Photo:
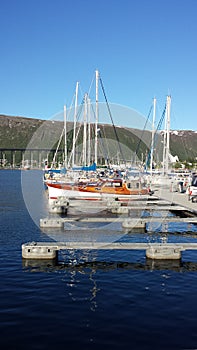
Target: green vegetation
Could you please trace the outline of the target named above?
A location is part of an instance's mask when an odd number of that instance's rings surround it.
[[[15,154],[15,159],[16,163],[20,163],[22,158],[22,150],[27,148],[40,149],[55,150],[58,144],[63,128],[63,122],[57,121],[46,121],[38,119],[0,115],[0,159],[6,158],[10,163],[13,156],[9,150],[13,149],[21,151]],[[99,143],[98,148],[98,156],[103,163],[106,158],[111,161],[136,160],[136,158],[145,164],[149,154],[151,142],[151,131],[142,132],[141,130],[124,127],[118,127],[114,130],[113,126],[106,124],[100,124],[98,136]],[[179,168],[183,163],[186,169],[192,168],[196,162],[197,158],[197,133],[194,131],[187,131],[172,131],[170,135],[170,153],[174,156],[178,156],[179,162],[175,163],[174,167]],[[159,165],[162,158],[163,140],[162,142],[162,132],[158,135],[154,150],[155,160]],[[73,122],[67,122],[67,146],[69,155],[72,149],[73,126]],[[83,126],[79,132],[77,144],[79,154],[82,152]],[[63,161],[62,156],[64,148],[64,137],[59,146],[59,150],[58,157],[59,161]],[[94,132],[93,125],[91,125],[92,141],[94,140]],[[54,152],[49,155],[50,160],[52,160]],[[51,140],[55,140],[53,144]],[[79,128],[79,124],[76,126]]]

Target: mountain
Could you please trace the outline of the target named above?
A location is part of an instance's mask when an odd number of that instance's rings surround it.
[[[197,131],[187,130],[181,130],[175,131],[175,130],[170,132],[170,145],[171,153],[174,155],[178,155],[180,161],[185,161],[183,160],[190,161],[196,161],[197,157]]]
[[[55,149],[63,129],[63,122],[59,121],[38,119],[15,116],[0,115],[0,150],[11,149],[25,149],[26,147],[51,149]],[[144,161],[150,149],[151,141],[151,131],[144,131],[137,129],[120,126],[114,128],[114,127],[108,124],[99,124],[99,132],[98,137],[100,140],[100,145],[98,148],[100,157],[104,157],[106,153],[111,157],[122,159],[124,155],[125,158],[131,160],[137,152],[137,158]],[[197,132],[189,130],[180,130],[176,131],[170,131],[170,153],[174,156],[178,156],[180,161],[196,161],[197,157]],[[157,135],[157,140],[155,144],[155,153],[160,161],[162,157],[163,139],[163,131],[160,131]],[[72,147],[73,123],[68,121],[67,126],[68,135],[67,139],[68,148],[70,151]],[[83,134],[83,130],[81,130],[79,134],[80,143],[82,144]],[[116,140],[118,137],[119,143]]]

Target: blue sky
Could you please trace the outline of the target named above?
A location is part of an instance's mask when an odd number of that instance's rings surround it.
[[[74,92],[76,82],[79,81],[83,93],[88,90],[96,69],[99,70],[109,102],[126,106],[137,111],[146,117],[150,108],[154,95],[158,102],[158,119],[163,110],[167,94],[172,95],[171,122],[171,129],[191,129],[196,130],[197,98],[197,0],[86,0],[0,0],[1,9],[0,14],[0,43],[1,47],[0,72],[1,79],[0,90],[0,113],[8,115],[47,119],[62,110],[64,104],[70,106]],[[117,117],[114,123],[132,127],[132,119],[120,117],[119,121]]]

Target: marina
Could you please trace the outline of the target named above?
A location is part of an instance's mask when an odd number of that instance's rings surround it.
[[[42,181],[42,172],[34,170],[26,172],[15,170],[0,171],[1,181],[0,217],[3,224],[1,232],[1,260],[0,277],[2,282],[1,313],[4,321],[1,325],[2,336],[1,340],[3,345],[15,349],[16,341],[23,350],[28,347],[32,349],[38,347],[52,349],[57,343],[57,333],[61,345],[66,344],[80,348],[82,341],[86,349],[100,348],[100,326],[105,328],[102,344],[108,343],[111,328],[120,330],[118,335],[108,348],[127,348],[132,343],[136,349],[154,348],[159,345],[162,350],[187,347],[194,348],[197,340],[195,334],[192,330],[195,324],[196,273],[197,269],[196,242],[197,229],[195,223],[184,223],[184,219],[192,221],[196,218],[196,203],[189,203],[186,193],[168,193],[169,198],[164,198],[163,191],[144,198],[135,198],[128,202],[122,201],[91,202],[69,201],[67,213],[63,215],[49,212],[48,202]],[[135,214],[139,222],[142,215],[147,212],[161,220],[165,219],[166,215],[179,220],[170,223],[170,227],[155,228],[151,230],[123,229],[122,222]],[[40,220],[46,218],[52,220],[79,219],[83,218],[114,219],[113,228],[108,221],[103,226],[101,222],[64,223],[63,227],[40,227]],[[112,214],[111,209],[119,207],[123,208],[129,206],[131,213],[121,214]],[[172,337],[165,336],[175,326],[184,331]],[[148,335],[154,331],[158,334],[158,338],[154,339]],[[44,258],[37,252],[43,250]],[[177,215],[169,211],[175,209]],[[183,230],[178,232],[180,224]],[[34,256],[30,256],[31,249]],[[68,229],[67,224],[73,227]]]
[[[168,229],[168,224],[178,223],[180,224],[197,225],[197,217],[196,204],[192,202],[187,202],[186,194],[178,193],[173,193],[166,189],[162,193],[162,198],[156,196],[150,200],[150,198],[141,196],[137,199],[134,197],[126,202],[116,201],[111,199],[101,201],[97,203],[93,202],[90,206],[89,202],[84,207],[85,212],[80,215],[69,216],[69,200],[63,197],[66,204],[67,211],[65,217],[53,218],[44,218],[40,219],[40,228],[60,228],[64,230],[69,230],[66,224],[93,223],[97,226],[93,227],[98,229],[97,223],[121,223],[123,229],[135,230],[136,229],[142,229],[146,232],[148,225],[156,223],[166,228],[166,232],[170,233]],[[22,257],[25,259],[57,259],[59,250],[79,249],[98,250],[102,249],[109,250],[145,250],[146,257],[152,259],[181,259],[181,252],[187,250],[197,250],[197,243],[167,243],[166,241],[162,243],[130,243],[114,242],[109,244],[108,242],[93,242],[73,241],[69,242],[44,243],[38,242],[26,243],[22,245]],[[76,208],[80,208],[82,202],[76,202],[72,200],[72,207]],[[91,207],[98,210],[97,215],[89,213],[87,214]],[[103,211],[107,211],[108,215],[102,215]],[[127,214],[126,218],[121,214]],[[118,216],[110,214],[119,214]],[[143,217],[144,213],[148,214]]]
[[[8,162],[6,149],[2,149],[1,209],[3,226],[1,252],[0,278],[3,282],[3,297],[1,301],[1,314],[4,319],[2,330],[3,338],[3,348],[16,349],[15,344],[19,344],[20,349],[50,349],[58,346],[89,349],[99,349],[104,346],[108,349],[127,349],[131,347],[137,349],[184,349],[194,347],[196,343],[195,321],[197,226],[197,175],[187,170],[176,172],[178,157],[170,154],[170,120],[171,96],[168,95],[157,127],[152,123],[152,130],[146,127],[146,123],[130,130],[115,125],[100,74],[96,69],[94,103],[90,103],[90,92],[83,95],[82,104],[78,107],[78,82],[75,90],[72,121],[68,123],[69,110],[64,104],[61,123],[42,123],[35,131],[25,152],[20,148],[20,154],[12,149]],[[109,126],[100,123],[101,105],[98,100],[100,90],[103,94],[107,113],[111,121]],[[153,111],[153,120],[156,112],[156,97],[148,115]],[[17,173],[14,169],[17,160],[21,163]],[[173,326],[177,335],[171,340]],[[14,121],[9,120],[9,129],[14,125]],[[196,165],[193,161],[190,166],[196,171]],[[13,326],[12,339],[9,333]],[[117,118],[122,119],[122,111]],[[7,164],[12,170],[5,169]]]
[[[84,1],[46,0],[40,1],[1,1],[1,57],[0,164],[0,350],[197,350],[197,188],[196,67],[197,1],[116,0]]]

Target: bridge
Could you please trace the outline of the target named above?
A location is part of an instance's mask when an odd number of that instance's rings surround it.
[[[30,166],[33,167],[34,162],[38,163],[41,168],[42,159],[48,158],[49,154],[51,154],[51,159],[53,159],[53,157],[56,151],[56,149],[41,148],[29,148],[25,147],[27,148],[0,148],[0,161],[2,166],[6,165],[6,161],[14,168],[16,165],[21,164],[28,160],[30,162]],[[57,151],[62,153],[62,149]],[[28,156],[28,159],[24,159],[27,158]]]

